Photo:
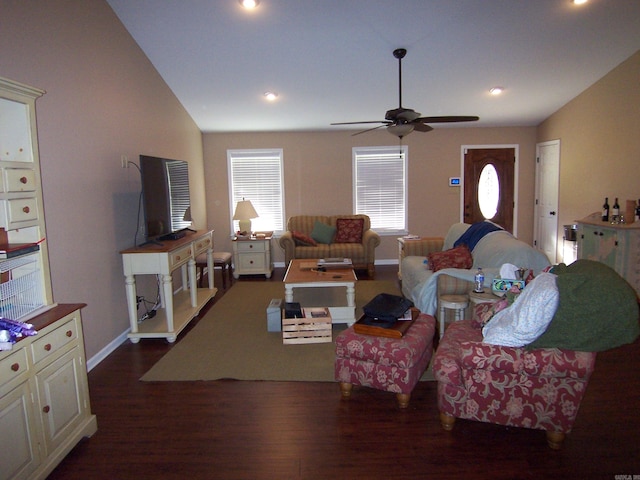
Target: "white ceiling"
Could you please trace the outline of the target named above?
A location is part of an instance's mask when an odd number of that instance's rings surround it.
[[[398,107],[398,65],[391,52],[400,46],[409,50],[403,62],[403,107],[413,108],[424,116],[449,115],[478,115],[481,121],[463,126],[536,125],[640,49],[640,0],[593,0],[580,8],[567,0],[263,0],[256,10],[245,12],[236,0],[106,0],[203,132],[326,130],[342,128],[328,125],[333,122],[382,120],[386,110]],[[492,97],[487,91],[496,84],[507,88],[501,97]],[[278,101],[269,104],[262,96],[268,89],[279,93]]]

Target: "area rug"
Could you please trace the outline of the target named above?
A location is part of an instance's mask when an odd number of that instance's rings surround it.
[[[284,284],[277,282],[236,282],[185,337],[175,344],[140,380],[147,381],[187,381],[224,379],[286,381],[311,381],[334,382],[335,343],[283,345],[280,332],[267,332],[266,308],[271,299],[284,297]],[[356,317],[360,316],[363,306],[378,293],[401,294],[393,281],[359,281],[356,287]],[[341,331],[345,329],[347,325],[333,325],[333,339]]]

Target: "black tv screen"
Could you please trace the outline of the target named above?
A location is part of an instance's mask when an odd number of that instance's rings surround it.
[[[142,193],[146,232],[147,239],[151,239],[183,230],[191,226],[188,162],[184,161],[140,155],[140,166],[142,182]]]

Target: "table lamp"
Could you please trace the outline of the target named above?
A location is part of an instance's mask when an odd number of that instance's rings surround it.
[[[243,200],[237,203],[233,219],[239,221],[239,231],[244,232],[251,233],[251,219],[259,217],[250,200]]]

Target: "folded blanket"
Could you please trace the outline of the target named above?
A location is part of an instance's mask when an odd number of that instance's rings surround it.
[[[487,234],[499,230],[503,230],[503,228],[491,222],[485,221],[472,224],[454,243],[454,248],[460,245],[464,244],[468,246],[469,250],[473,250],[478,242]]]

